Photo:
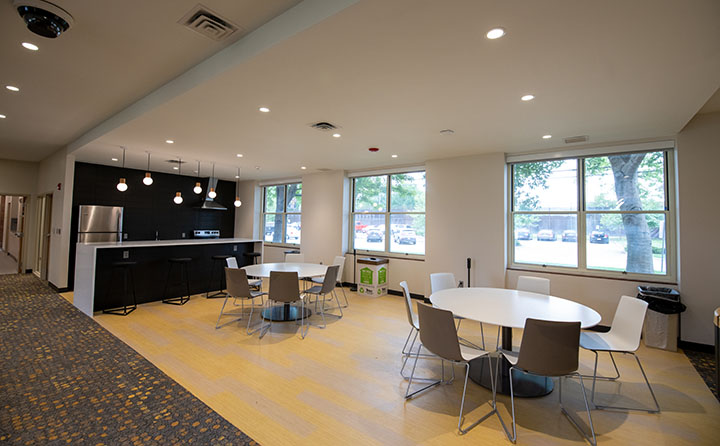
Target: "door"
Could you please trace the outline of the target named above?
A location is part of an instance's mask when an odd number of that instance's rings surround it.
[[[52,198],[52,193],[38,198],[37,213],[36,213],[38,223],[36,261],[34,270],[35,274],[43,280],[48,280],[48,272],[51,232]]]

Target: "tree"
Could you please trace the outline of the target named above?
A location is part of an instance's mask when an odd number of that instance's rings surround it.
[[[302,183],[295,183],[293,184],[274,186],[266,188],[266,212],[270,213],[274,211],[273,218],[273,237],[272,242],[277,243],[283,243],[282,234],[283,221],[286,210],[291,211],[298,211],[301,209],[302,191]],[[285,197],[288,197],[287,202],[287,207]]]
[[[553,171],[561,166],[564,161],[547,161],[518,164],[513,165],[514,201],[514,210],[519,211],[529,211],[536,210],[539,204],[538,191],[547,188],[547,181]],[[540,217],[532,214],[515,214],[514,221],[514,225],[516,229],[524,227],[526,228],[535,227],[540,223]]]

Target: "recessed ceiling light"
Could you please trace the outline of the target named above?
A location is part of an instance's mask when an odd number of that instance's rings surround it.
[[[19,92],[20,89],[18,87],[10,85],[7,85],[6,88],[7,89],[14,92]]]
[[[5,119],[6,117],[6,115],[2,114],[0,114],[0,119]]]
[[[177,166],[173,166],[173,170],[179,170],[179,167]]]
[[[529,101],[534,99],[535,98],[534,95],[530,94],[528,94],[521,97],[522,102],[523,101]]]
[[[270,109],[266,107],[260,107],[259,110],[261,112],[266,113],[270,112]]]
[[[392,158],[398,158],[398,155],[396,154],[391,155]]]
[[[169,144],[173,144],[174,142],[174,140],[166,140],[165,142]]]
[[[305,166],[301,166],[302,171],[303,170],[306,170],[308,168]]]
[[[114,162],[120,161],[117,159],[119,158],[114,158],[114,157],[110,159]]]
[[[238,179],[241,177],[238,175],[236,175],[235,178]]]
[[[541,137],[544,139],[548,139],[552,138],[552,135],[548,134],[544,135]]]
[[[497,39],[504,36],[507,32],[502,28],[494,28],[487,32],[486,36],[487,38],[492,40]]]
[[[341,136],[342,135],[338,133],[334,133],[332,136],[335,138],[340,138]]]
[[[243,154],[238,153],[237,155],[236,153],[236,157],[241,158],[243,157]]]
[[[25,48],[29,50],[35,51],[39,50],[39,47],[37,45],[27,42],[23,42],[22,45]]]

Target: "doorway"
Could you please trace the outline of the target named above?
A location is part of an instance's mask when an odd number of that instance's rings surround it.
[[[29,197],[25,196],[11,196],[8,195],[0,197],[2,228],[2,245],[0,248],[0,274],[14,274],[22,272],[23,266],[23,247],[25,235],[24,231],[25,225],[26,207]]]
[[[48,281],[48,269],[50,250],[51,228],[52,202],[53,198],[52,194],[47,194],[38,198],[36,212],[38,225],[37,226],[36,241],[37,239],[36,249],[35,264],[33,270],[34,274],[43,280]]]

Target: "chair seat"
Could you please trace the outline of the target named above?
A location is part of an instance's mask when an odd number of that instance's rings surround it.
[[[473,348],[460,344],[459,344],[462,356],[465,361],[470,361],[479,357],[484,356],[489,354],[490,352]]]
[[[254,287],[260,287],[262,284],[262,280],[260,279],[256,280],[249,280],[248,282],[249,286]]]
[[[508,361],[511,365],[513,365],[517,364],[519,352],[501,349],[499,350],[502,354]]]
[[[587,332],[582,332],[580,338],[580,347],[588,350],[601,351],[615,351],[619,352],[624,351],[632,352],[636,350],[638,346],[609,332],[605,333]]]
[[[314,286],[305,290],[304,291],[305,294],[321,294],[322,290],[322,287],[320,286]]]
[[[267,292],[259,291],[251,291],[250,293],[252,298],[255,298],[263,295],[267,295]]]
[[[310,280],[314,283],[322,284],[324,281],[324,277],[314,277]]]

